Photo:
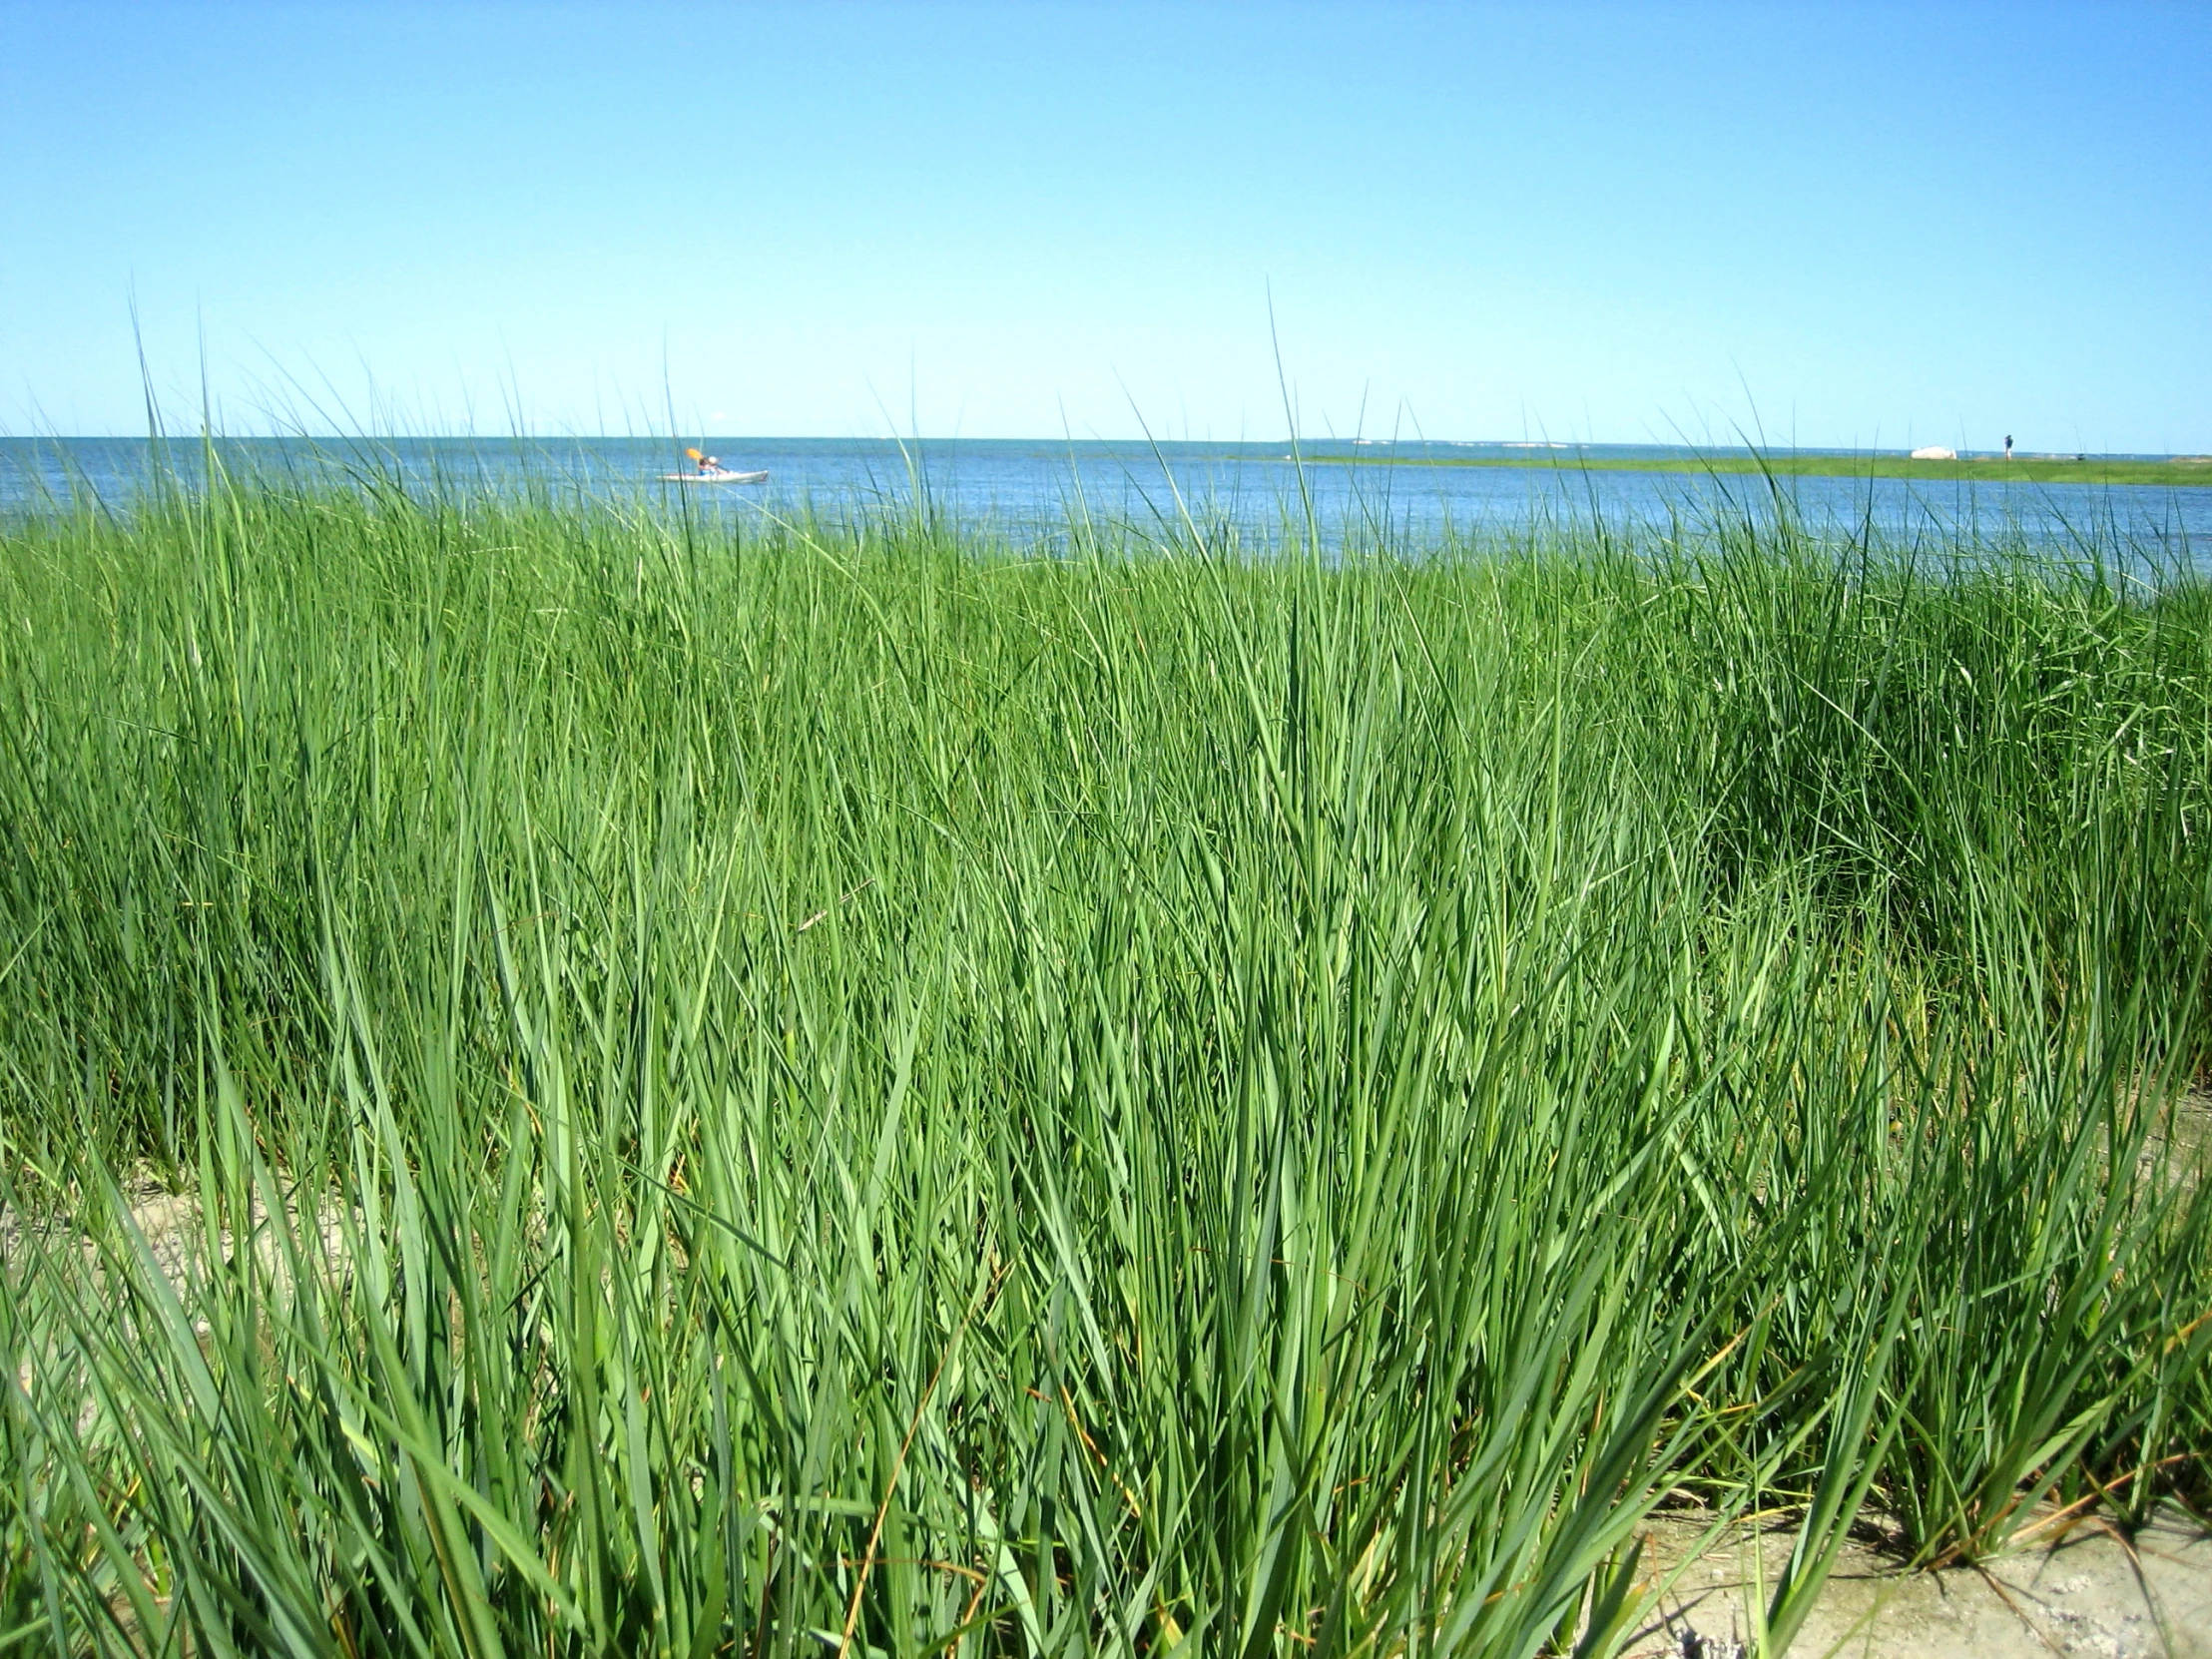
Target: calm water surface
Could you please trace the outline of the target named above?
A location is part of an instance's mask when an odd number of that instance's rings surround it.
[[[715,437],[707,446],[732,469],[768,469],[767,486],[681,486],[658,481],[680,465],[681,446],[657,439],[227,439],[217,447],[226,467],[328,484],[353,478],[509,492],[530,489],[757,521],[809,511],[836,515],[927,500],[957,518],[1024,540],[1058,541],[1073,517],[1148,535],[1175,528],[1187,512],[1207,526],[1233,525],[1247,544],[1269,545],[1315,521],[1330,542],[1421,544],[1445,532],[1506,532],[1552,521],[1664,525],[1769,511],[1768,484],[1758,476],[1578,470],[1575,451],[1506,444],[1302,445],[1302,454],[1353,459],[1298,467],[1287,444],[1067,442]],[[2016,540],[2055,549],[2123,546],[2165,560],[2199,563],[2212,548],[2212,488],[1803,477],[1781,481],[1790,502],[1815,527],[1840,529],[1870,521],[1891,540]],[[0,513],[17,514],[76,496],[126,508],[157,477],[157,456],[145,439],[0,439]],[[193,481],[202,466],[198,444],[174,443],[160,464]],[[1643,446],[1590,446],[1591,457],[1684,456],[1695,452]],[[1472,456],[1513,461],[1507,466],[1461,467],[1421,463]],[[1384,456],[1414,464],[1370,464]]]

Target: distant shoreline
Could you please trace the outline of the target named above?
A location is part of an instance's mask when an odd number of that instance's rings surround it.
[[[1558,471],[1625,471],[1703,474],[1852,477],[2023,484],[2102,484],[2165,487],[2212,488],[2212,455],[2155,460],[1971,457],[1946,460],[1917,460],[1900,455],[1810,453],[1623,456],[1593,456],[1566,448],[1512,456],[1404,456],[1336,452],[1302,453],[1300,459],[1314,465],[1535,469]]]

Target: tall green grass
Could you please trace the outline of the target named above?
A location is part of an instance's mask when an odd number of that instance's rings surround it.
[[[1067,557],[1031,558],[926,515],[737,531],[619,508],[260,484],[150,501],[128,518],[57,511],[0,533],[0,1128],[10,1225],[0,1300],[0,1651],[378,1654],[1602,1654],[1620,1645],[1654,1587],[1638,1529],[1661,1502],[1709,1521],[1783,1508],[1801,1539],[1756,1635],[1782,1651],[1864,1505],[1893,1515],[1922,1563],[1982,1556],[2069,1504],[2130,1518],[2212,1489],[2212,1204],[2185,1095],[2206,1054],[2212,600],[2193,578],[2136,588],[2093,566],[1887,557],[1753,519],[1676,540],[1562,529],[1507,546],[1324,559],[1081,535]],[[139,1226],[147,1180],[190,1196],[182,1239]]]

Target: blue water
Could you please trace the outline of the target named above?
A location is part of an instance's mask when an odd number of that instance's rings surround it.
[[[1266,546],[1315,523],[1329,542],[1421,544],[1444,532],[1510,532],[1549,521],[1689,526],[1772,511],[1768,484],[1760,476],[1578,470],[1576,457],[1692,455],[1659,446],[1591,446],[1586,450],[1507,444],[1304,444],[1302,455],[1352,459],[1298,466],[1287,443],[923,440],[715,437],[707,446],[732,469],[768,469],[767,486],[676,486],[656,477],[681,466],[681,445],[658,439],[226,439],[217,446],[225,466],[239,473],[286,474],[325,486],[351,480],[506,491],[533,488],[672,511],[759,520],[811,512],[840,515],[923,500],[962,521],[989,525],[1016,541],[1059,539],[1072,519],[1148,537],[1173,533],[1190,518],[1212,530],[1233,526],[1245,545]],[[1848,532],[1869,522],[1889,542],[2019,542],[2056,549],[2123,548],[2167,562],[2200,563],[2212,552],[2212,488],[1808,477],[1780,481],[1791,506],[1816,528]],[[156,478],[156,456],[145,439],[0,439],[0,516],[88,497],[123,510]],[[172,444],[162,464],[191,481],[201,468],[198,444]],[[1507,459],[1514,465],[1464,468],[1418,462],[1472,457]]]

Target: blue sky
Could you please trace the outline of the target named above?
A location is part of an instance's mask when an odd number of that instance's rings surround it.
[[[731,432],[1124,436],[1273,437],[1284,429],[1275,342],[1307,432],[1717,441],[1756,419],[1775,442],[1992,447],[2009,430],[2029,449],[2212,450],[2212,5],[1708,6],[760,5],[33,5],[0,0],[0,427],[74,432],[143,430],[131,303],[163,397],[196,408],[202,371],[228,426],[248,430],[272,403],[423,428],[611,432],[678,424]]]

